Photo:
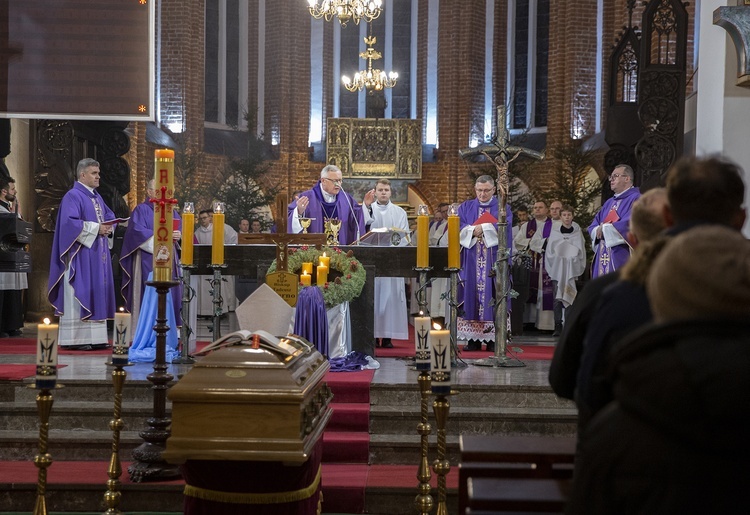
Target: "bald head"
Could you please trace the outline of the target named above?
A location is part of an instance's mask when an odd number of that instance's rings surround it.
[[[643,242],[651,240],[668,227],[664,216],[665,208],[669,203],[666,188],[653,188],[642,195],[634,202],[630,222],[630,232],[635,237],[637,242]]]

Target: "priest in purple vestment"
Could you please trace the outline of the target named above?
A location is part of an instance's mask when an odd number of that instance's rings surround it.
[[[299,221],[300,217],[313,218],[308,233],[325,233],[324,224],[326,219],[336,219],[341,220],[341,227],[338,236],[339,244],[348,245],[353,243],[366,233],[364,218],[361,205],[342,189],[342,171],[334,165],[327,165],[321,171],[320,180],[312,189],[302,192],[296,200],[288,205],[288,233],[299,233],[303,231]]]
[[[132,324],[134,328],[139,315],[141,302],[144,296],[145,284],[153,268],[153,251],[154,203],[149,200],[156,197],[155,182],[152,178],[147,185],[147,199],[133,210],[124,236],[120,262],[123,273],[122,295],[125,300],[127,309],[133,316]],[[182,284],[169,289],[172,297],[172,304],[177,325],[181,325],[180,311],[182,294]],[[180,230],[175,230],[173,235],[175,244],[173,264],[173,277],[176,281],[181,275],[179,267],[179,254],[177,250],[177,241],[181,238]],[[174,219],[179,224],[181,219],[176,208],[173,212]]]
[[[495,277],[491,273],[497,258],[498,240],[497,223],[481,223],[480,218],[487,213],[496,221],[498,217],[499,202],[495,194],[494,179],[488,175],[482,175],[476,181],[475,186],[476,198],[463,202],[458,211],[460,221],[461,267],[459,275],[461,282],[458,293],[458,302],[463,304],[463,315],[458,322],[458,340],[468,340],[467,350],[481,350],[482,342],[486,342],[487,350],[494,351],[495,337],[494,317]],[[507,229],[505,238],[509,249],[512,245],[512,213],[509,205],[506,205]]]
[[[87,157],[78,163],[76,172],[77,180],[61,201],[56,221],[56,226],[51,254],[48,297],[60,320],[58,341],[60,346],[88,348],[109,345],[106,320],[114,318],[115,306],[115,295],[110,252],[110,239],[115,227],[115,215],[95,189],[99,186],[100,174],[99,162]]]
[[[640,197],[640,190],[633,186],[634,172],[630,166],[621,163],[615,167],[609,178],[611,188],[616,195],[606,201],[595,217],[588,229],[595,254],[592,262],[591,271],[592,278],[607,274],[623,266],[630,257],[631,248],[628,242],[629,222],[633,203]]]

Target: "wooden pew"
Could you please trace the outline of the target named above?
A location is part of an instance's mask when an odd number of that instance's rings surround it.
[[[569,480],[572,476],[576,442],[575,437],[561,437],[460,435],[460,448],[461,462],[459,466],[459,514],[469,513],[469,480],[484,478],[496,480],[528,480],[515,485],[520,488],[528,483],[533,483],[524,487],[531,495],[536,488],[551,488],[551,485],[534,487],[533,482],[541,480]],[[472,506],[472,513],[477,513],[478,506]]]
[[[540,479],[468,478],[468,489],[469,505],[465,511],[466,515],[491,514],[550,513],[559,514],[563,513],[570,486],[570,480]]]

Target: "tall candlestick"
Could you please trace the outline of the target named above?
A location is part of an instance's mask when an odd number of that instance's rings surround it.
[[[415,361],[417,370],[422,370],[429,371],[431,366],[429,333],[430,331],[431,321],[430,317],[419,316],[414,318],[415,340]]]
[[[157,192],[157,198],[151,200],[154,204],[154,237],[153,260],[153,281],[171,281],[173,276],[172,266],[173,252],[173,204],[177,202],[174,198],[174,151],[169,149],[156,149],[155,154],[155,188]]]
[[[311,286],[311,275],[309,274],[305,271],[303,271],[303,272],[300,276],[300,283],[304,286]]]
[[[327,281],[328,270],[329,270],[327,266],[323,265],[319,265],[317,268],[317,280],[316,284],[319,286],[324,286]]]
[[[49,319],[45,318],[43,324],[38,324],[37,343],[36,376],[35,385],[37,389],[50,389],[55,387],[57,376],[58,352],[58,324],[51,324]]]
[[[450,394],[451,388],[451,372],[450,337],[450,330],[437,329],[438,325],[429,332],[431,356],[432,390],[434,394],[439,394],[443,395]]]
[[[214,213],[212,219],[212,264],[217,265],[224,264],[224,204],[221,202],[216,202],[214,208]]]
[[[429,268],[429,220],[427,206],[421,204],[418,209],[417,224],[417,268]]]
[[[448,233],[448,268],[460,268],[460,244],[459,235],[460,223],[457,211],[456,204],[455,204],[450,207],[448,218],[448,225],[447,229]]]
[[[194,206],[192,202],[185,202],[182,218],[183,222],[182,231],[182,244],[181,263],[184,265],[192,265],[194,252],[193,236],[195,220],[194,210]]]

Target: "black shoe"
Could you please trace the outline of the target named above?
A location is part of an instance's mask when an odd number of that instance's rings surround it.
[[[469,339],[465,348],[466,351],[477,351],[481,350],[481,344],[482,343],[477,340]]]
[[[23,333],[21,330],[17,329],[13,330],[8,331],[8,335],[11,337],[19,337],[23,335]]]
[[[386,348],[392,348],[394,347],[392,343],[391,338],[382,338],[381,347]]]
[[[376,348],[379,347],[381,347],[380,339],[379,338],[375,338],[374,344]]]
[[[553,337],[559,337],[561,334],[562,328],[562,324],[555,324],[555,326],[554,330],[552,334]]]
[[[486,345],[486,350],[494,353],[495,349],[495,343],[493,342],[488,342]]]

